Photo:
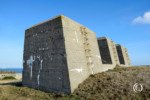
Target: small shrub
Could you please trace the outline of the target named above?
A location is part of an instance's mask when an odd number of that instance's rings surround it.
[[[92,73],[90,76],[91,77],[95,77]]]
[[[6,76],[1,80],[12,80],[17,79],[15,77],[11,76]]]

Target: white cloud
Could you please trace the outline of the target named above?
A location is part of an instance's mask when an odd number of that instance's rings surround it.
[[[139,16],[134,19],[133,22],[135,24],[150,24],[150,10],[149,12],[145,12],[143,16]]]

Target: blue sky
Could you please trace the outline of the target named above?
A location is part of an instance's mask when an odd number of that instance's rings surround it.
[[[24,38],[24,31],[29,27],[35,24],[48,19],[57,15],[63,14],[68,17],[69,17],[78,22],[86,26],[90,29],[97,33],[97,37],[106,36],[112,39],[117,43],[121,44],[128,48],[129,54],[133,65],[146,65],[150,64],[150,7],[150,0],[0,0],[0,57],[0,67],[22,67],[23,50]]]

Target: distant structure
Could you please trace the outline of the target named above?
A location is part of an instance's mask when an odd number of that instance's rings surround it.
[[[72,93],[78,86],[82,82],[86,79],[89,75],[108,70],[108,69],[112,69],[118,64],[120,64],[115,44],[113,41],[107,38],[98,38],[98,42],[95,33],[82,25],[76,22],[65,16],[61,15],[54,18],[38,24],[31,27],[25,31],[24,53],[23,60],[24,60],[23,67],[23,76],[22,81],[24,86],[35,88],[45,91],[49,92],[64,93]]]
[[[120,64],[118,65],[123,66],[130,66],[130,60],[127,49],[119,44],[116,44],[117,51]]]
[[[102,64],[106,65],[110,65],[114,67],[115,67],[115,66],[120,64],[119,61],[117,52],[116,45],[111,39],[104,37],[99,37],[98,40],[99,49],[102,61]]]
[[[104,37],[99,37],[98,39],[97,37],[99,48],[100,53],[102,62],[103,65],[101,66],[108,65],[106,66],[110,65],[109,66],[108,70],[111,66],[111,69],[113,66],[113,68],[117,66],[117,65],[119,66],[126,67],[130,66],[130,61],[127,49],[124,47],[118,44],[115,44],[115,42],[108,38]]]

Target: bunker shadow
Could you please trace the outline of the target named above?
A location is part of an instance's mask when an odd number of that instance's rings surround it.
[[[16,82],[12,82],[4,83],[0,83],[0,86],[10,85],[13,86],[22,87],[23,85],[22,86],[22,81],[18,81]]]

